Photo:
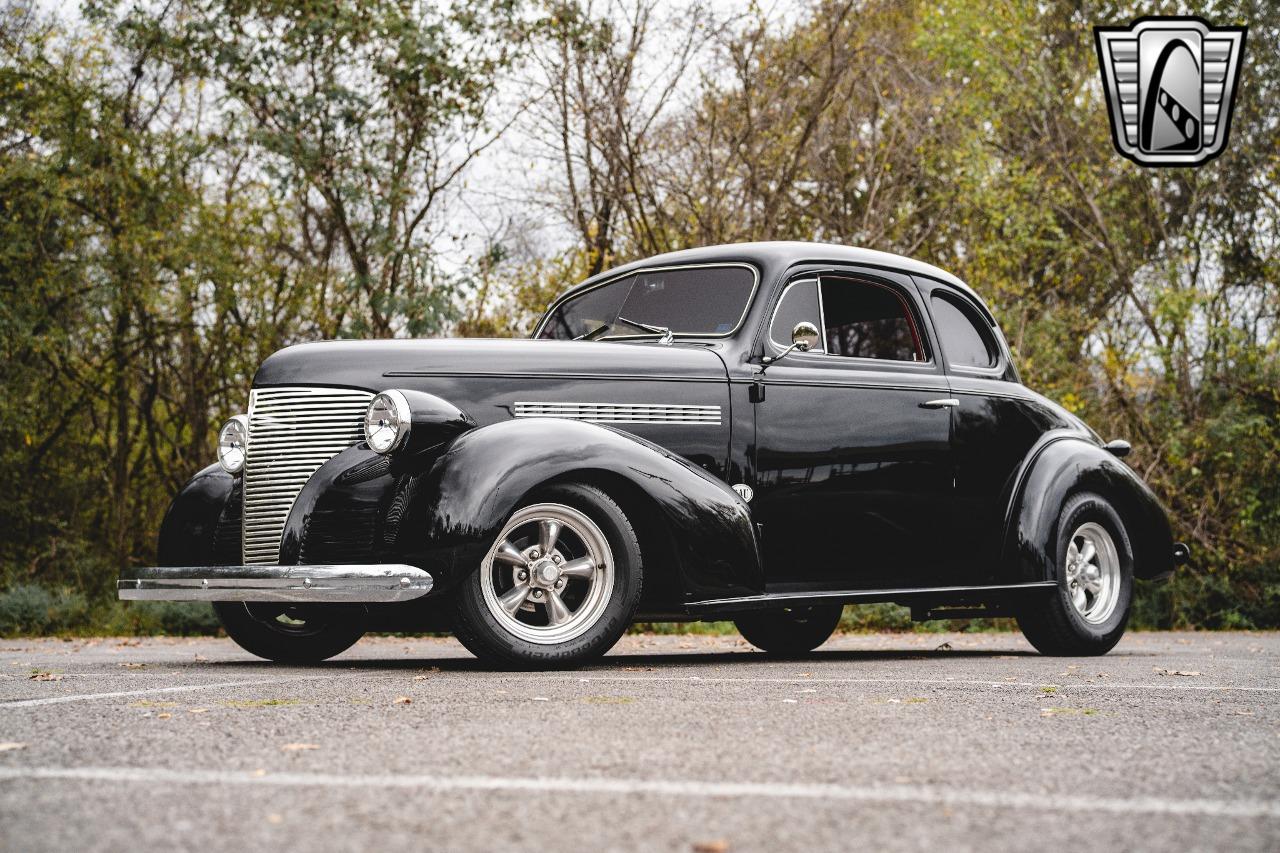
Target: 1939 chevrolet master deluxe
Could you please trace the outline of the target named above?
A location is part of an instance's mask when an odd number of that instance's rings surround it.
[[[632,621],[732,618],[749,641],[768,652],[798,654],[816,648],[833,632],[845,603],[888,601],[909,605],[914,619],[1014,614],[1028,639],[1045,654],[1101,654],[1116,644],[1125,627],[1135,578],[1163,577],[1185,555],[1152,491],[1120,460],[1130,446],[1102,440],[1073,414],[1022,386],[996,322],[972,289],[940,269],[895,255],[822,244],[761,243],[681,251],[604,272],[567,292],[553,303],[529,340],[421,340],[340,341],[294,345],[267,358],[254,378],[247,415],[234,416],[220,431],[217,463],[200,472],[177,496],[161,526],[158,567],[123,571],[120,598],[212,601],[230,637],[252,653],[280,661],[318,661],[343,651],[367,631],[451,630],[478,657],[506,666],[570,666],[608,651]]]

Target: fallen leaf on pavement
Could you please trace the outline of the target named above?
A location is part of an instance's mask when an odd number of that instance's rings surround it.
[[[691,846],[695,853],[726,853],[730,849],[729,844],[726,840],[720,839],[715,840],[696,842]]]
[[[172,714],[168,712],[164,712],[156,715],[156,719],[170,719],[172,716]]]
[[[407,705],[412,703],[412,698],[407,696],[399,696],[394,700],[394,704],[403,704]]]
[[[63,677],[50,671],[38,670],[32,670],[29,676],[29,680],[42,681],[59,681]]]
[[[146,663],[132,662],[122,662],[118,665],[122,668],[135,669],[140,669],[146,667]]]
[[[1183,671],[1157,668],[1153,668],[1156,673],[1165,676],[1180,676],[1187,677],[1200,676],[1202,672],[1196,671]]]
[[[944,642],[935,648],[934,651],[950,651],[953,649],[952,645],[948,642]]]

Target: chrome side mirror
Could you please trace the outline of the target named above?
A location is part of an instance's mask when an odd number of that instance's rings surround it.
[[[792,332],[792,345],[797,351],[807,352],[819,342],[819,333],[815,324],[805,321],[801,321],[794,326]]]
[[[801,321],[794,326],[792,332],[792,344],[776,357],[766,356],[762,359],[763,364],[769,364],[781,359],[793,351],[808,352],[819,342],[819,332],[815,324],[807,321]]]

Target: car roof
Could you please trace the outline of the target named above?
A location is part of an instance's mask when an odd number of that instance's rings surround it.
[[[680,250],[649,257],[606,270],[565,291],[551,305],[556,304],[578,292],[610,279],[638,270],[659,266],[738,262],[748,263],[760,270],[764,279],[782,272],[796,263],[827,262],[876,267],[928,277],[957,289],[972,299],[994,325],[994,320],[985,303],[975,291],[954,275],[928,263],[892,253],[828,243],[796,241],[768,241],[727,244]]]

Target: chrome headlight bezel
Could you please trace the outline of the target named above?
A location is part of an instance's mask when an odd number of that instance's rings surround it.
[[[412,415],[409,403],[405,395],[399,390],[389,389],[375,396],[367,408],[363,426],[365,439],[371,450],[380,454],[388,454],[403,446],[409,435]]]
[[[218,461],[223,470],[230,474],[239,474],[243,469],[246,461],[249,432],[248,418],[244,415],[236,415],[225,422],[218,431],[217,452]]]

